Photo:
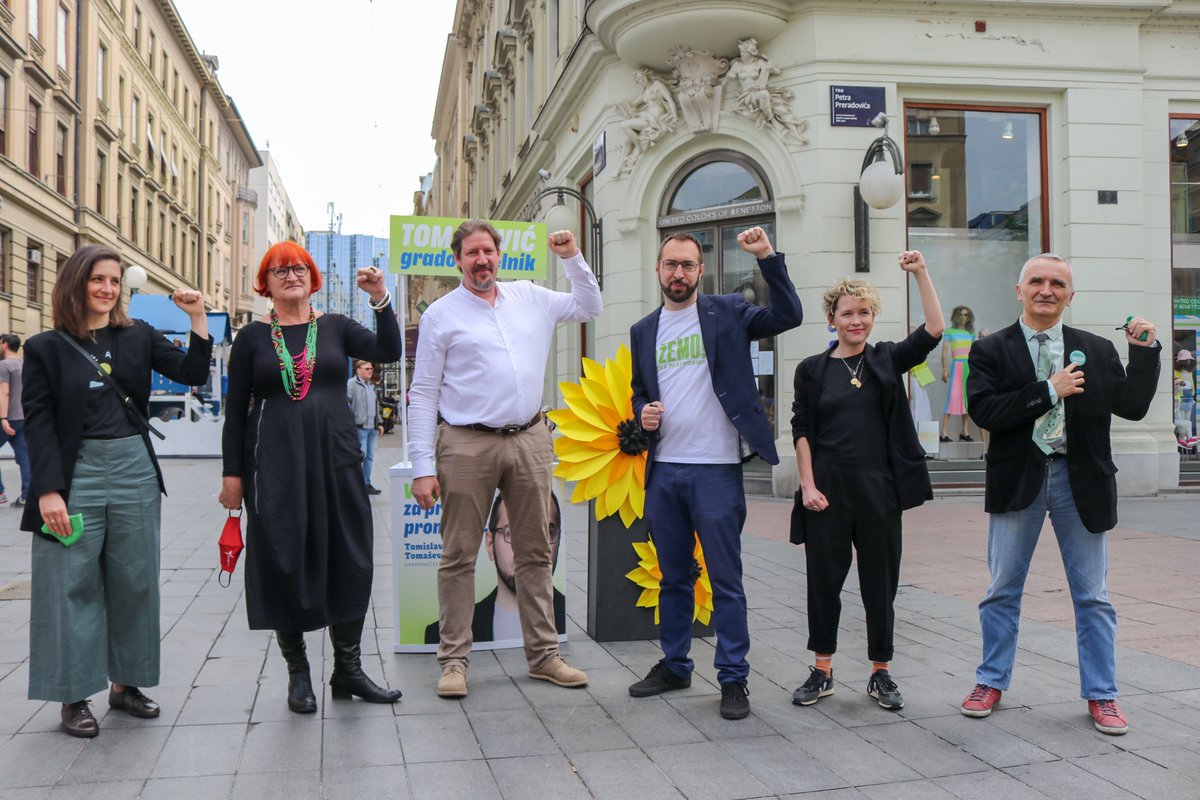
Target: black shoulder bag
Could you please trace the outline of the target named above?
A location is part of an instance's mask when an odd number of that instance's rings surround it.
[[[110,374],[106,373],[92,354],[87,351],[63,331],[56,329],[56,333],[90,363],[102,381],[112,388],[120,399],[128,417],[139,430],[153,434],[164,441],[166,436],[153,427],[135,404],[132,399],[123,389]]]

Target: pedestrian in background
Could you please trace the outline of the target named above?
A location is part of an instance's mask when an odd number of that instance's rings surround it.
[[[373,524],[354,419],[346,401],[347,358],[396,361],[401,349],[400,329],[382,273],[372,266],[357,270],[357,287],[370,295],[378,335],[343,315],[318,313],[309,301],[323,279],[308,251],[288,240],[268,248],[258,269],[255,291],[272,301],[272,311],[241,329],[230,354],[226,420],[223,435],[223,481],[219,501],[230,511],[245,507],[247,526],[245,577],[248,623],[252,630],[272,629],[289,671],[288,706],[297,713],[313,713],[316,707],[303,633],[328,627],[335,659],[329,687],[335,700],[357,696],[372,703],[394,703],[402,692],[379,687],[361,669],[361,642],[373,579]]]
[[[7,442],[11,445],[20,476],[20,493],[11,505],[18,509],[25,505],[29,488],[30,472],[27,445],[24,431],[25,423],[22,401],[22,377],[23,359],[20,354],[21,340],[16,334],[0,334],[0,448]],[[0,481],[0,506],[8,501],[2,481]]]
[[[1131,316],[1124,326],[1129,358],[1127,372],[1111,341],[1063,324],[1062,317],[1075,296],[1071,264],[1059,256],[1048,252],[1029,259],[1020,272],[1015,294],[1023,307],[1018,321],[973,345],[967,387],[971,417],[991,435],[986,471],[985,511],[989,512],[988,559],[991,582],[979,607],[983,644],[976,684],[960,706],[964,716],[987,717],[1010,685],[1015,661],[1023,590],[1033,554],[1047,515],[1053,525],[1074,607],[1081,692],[1097,730],[1119,736],[1129,728],[1119,704],[1115,657],[1117,614],[1107,595],[1107,531],[1116,525],[1117,490],[1110,434],[1112,415],[1138,421],[1146,415],[1157,387],[1161,357],[1154,324]]]
[[[353,414],[360,448],[363,458],[362,469],[368,495],[378,495],[382,492],[372,485],[371,479],[377,436],[383,433],[383,422],[375,384],[373,383],[374,365],[369,361],[355,360],[353,364],[354,376],[347,381],[347,400]]]
[[[933,496],[925,455],[908,408],[903,375],[923,362],[939,342],[945,326],[938,298],[921,252],[909,250],[898,257],[901,270],[915,278],[926,322],[900,342],[867,343],[881,306],[873,285],[860,279],[841,279],[823,297],[825,316],[838,337],[832,348],[803,360],[795,372],[792,428],[800,481],[807,576],[808,647],[816,659],[806,682],[793,693],[793,704],[810,705],[833,693],[832,660],[836,651],[841,607],[841,591],[855,551],[867,630],[867,655],[873,665],[866,692],[888,711],[903,708],[903,697],[889,670],[894,651],[894,601],[898,587],[902,546],[901,511],[920,505]]]
[[[150,440],[146,418],[152,371],[190,387],[208,379],[212,347],[201,293],[177,288],[172,298],[191,320],[190,346],[185,354],[147,323],[127,317],[123,302],[121,257],[114,249],[88,244],[70,256],[59,271],[52,295],[53,330],[35,335],[26,344],[23,396],[32,473],[21,529],[37,533],[32,543],[32,588],[30,624],[29,698],[62,702],[61,725],[73,737],[94,737],[100,729],[86,699],[111,683],[109,707],[142,718],[158,717],[161,708],[138,688],[157,685],[160,668],[159,590],[161,493],[166,492]],[[73,533],[72,515],[82,515],[82,536],[67,548],[63,540]]]

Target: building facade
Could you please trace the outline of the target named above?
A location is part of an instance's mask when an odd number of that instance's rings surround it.
[[[268,305],[265,299],[252,294],[257,268],[266,252],[273,244],[288,240],[304,244],[304,234],[281,178],[277,163],[267,149],[259,150],[259,164],[249,172],[249,194],[255,198],[255,206],[244,203],[240,213],[246,214],[252,229],[248,237],[252,243],[250,263],[247,276],[249,291],[242,295],[243,302],[234,321],[235,327],[240,327],[267,310]]]
[[[1072,260],[1078,294],[1065,321],[1123,344],[1115,328],[1135,313],[1157,322],[1166,351],[1158,399],[1143,422],[1114,421],[1113,438],[1122,491],[1147,494],[1179,483],[1176,418],[1181,415],[1168,362],[1182,349],[1194,355],[1200,312],[1200,213],[1194,179],[1200,167],[1200,59],[1200,5],[1190,0],[1053,0],[950,2],[899,0],[847,5],[807,0],[724,3],[713,0],[461,0],[448,41],[433,125],[437,159],[428,195],[430,215],[539,219],[550,207],[529,203],[545,187],[566,186],[585,195],[602,224],[605,313],[589,327],[559,333],[546,399],[556,403],[555,382],[578,372],[579,355],[607,358],[627,339],[629,326],[661,302],[652,267],[663,234],[686,230],[702,241],[706,292],[738,292],[763,303],[765,286],[733,238],[746,226],[763,225],[784,253],[808,314],[801,328],[755,346],[758,380],[784,459],[770,474],[774,494],[789,495],[798,484],[788,421],[795,367],[832,338],[820,311],[820,294],[839,277],[860,271],[878,287],[883,303],[874,338],[898,339],[923,318],[918,298],[896,265],[896,253],[910,247],[924,250],[947,315],[959,305],[972,310],[971,336],[985,335],[1011,323],[1020,313],[1013,288],[1024,260],[1050,250]],[[868,146],[883,132],[867,122],[882,111],[905,168],[900,202],[861,214],[854,193]],[[929,424],[939,425],[948,385],[938,379],[926,389]],[[929,365],[941,379],[943,354],[935,350]],[[941,433],[959,433],[955,419]]]
[[[13,0],[0,4],[0,246],[0,327],[27,336],[50,327],[49,295],[59,267],[80,244],[100,242],[119,251],[128,263],[143,265],[150,276],[149,291],[165,292],[182,285],[202,290],[211,308],[228,308],[228,263],[212,247],[218,236],[214,192],[241,181],[232,160],[225,171],[218,153],[223,136],[243,161],[257,158],[243,122],[216,78],[216,61],[201,55],[170,0],[86,3]]]

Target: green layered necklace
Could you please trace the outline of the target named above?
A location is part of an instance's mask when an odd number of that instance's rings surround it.
[[[282,381],[285,391],[293,401],[300,401],[306,396],[311,384],[317,353],[317,325],[314,311],[310,305],[310,310],[304,348],[296,357],[289,354],[276,310],[271,310],[271,336],[275,351],[278,358]]]

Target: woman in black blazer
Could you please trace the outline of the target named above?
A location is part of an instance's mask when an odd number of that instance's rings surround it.
[[[26,344],[23,403],[32,469],[30,499],[22,518],[22,529],[36,533],[32,546],[32,578],[29,698],[62,702],[62,727],[72,736],[93,737],[99,730],[86,698],[111,684],[108,706],[141,718],[157,717],[161,709],[137,687],[157,685],[159,674],[159,560],[162,477],[149,439],[146,416],[152,370],[184,385],[200,385],[208,378],[212,347],[200,292],[177,289],[172,299],[191,318],[191,347],[185,353],[143,321],[129,319],[123,307],[122,280],[124,272],[119,253],[97,244],[77,249],[60,270],[51,296],[55,329],[33,336]],[[71,542],[74,514],[82,518],[82,536]]]
[[[897,591],[901,548],[901,512],[932,498],[930,480],[905,393],[903,374],[924,361],[939,341],[945,326],[941,308],[922,255],[914,250],[900,255],[900,268],[915,278],[927,320],[903,341],[866,344],[881,305],[873,287],[864,280],[842,279],[823,295],[824,312],[838,339],[830,349],[802,361],[796,371],[792,425],[801,489],[793,517],[801,523],[803,534],[793,530],[793,542],[800,538],[806,546],[809,634],[808,647],[816,657],[808,679],[793,695],[794,704],[810,705],[833,692],[832,671],[841,606],[840,593],[851,563],[851,547],[856,553],[868,635],[868,656],[874,665],[866,690],[885,710],[901,709],[904,699],[887,669],[893,654],[894,600]]]

